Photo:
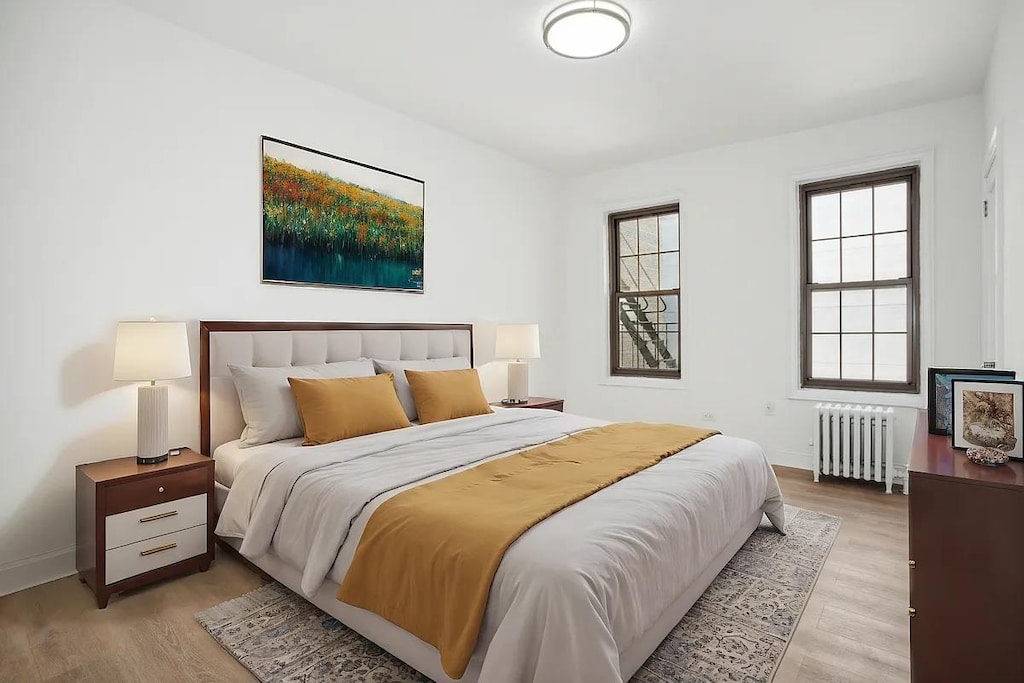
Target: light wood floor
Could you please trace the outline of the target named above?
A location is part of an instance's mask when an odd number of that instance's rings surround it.
[[[0,681],[148,681],[253,681],[252,677],[204,631],[191,614],[256,588],[264,580],[233,556],[219,549],[218,558],[211,570],[112,597],[107,610],[97,610],[91,592],[73,576],[0,598]],[[808,472],[778,468],[787,503],[843,517],[839,534],[775,679],[779,683],[794,681],[908,681],[909,675],[907,544],[907,503],[903,494],[885,495],[878,486],[841,482],[813,484]]]

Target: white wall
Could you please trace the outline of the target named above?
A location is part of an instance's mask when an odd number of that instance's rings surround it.
[[[775,463],[810,467],[812,401],[790,399],[796,389],[797,267],[796,177],[835,171],[838,176],[866,161],[885,162],[907,152],[924,157],[922,184],[922,240],[930,262],[923,264],[925,334],[923,365],[973,366],[980,363],[979,184],[982,147],[982,98],[975,96],[778,137],[706,150],[575,179],[567,187],[565,344],[568,351],[567,399],[574,410],[612,419],[638,419],[712,425],[726,433],[760,441]],[[615,209],[679,199],[683,226],[683,389],[663,380],[641,387],[608,379],[606,214]],[[915,415],[909,408],[898,409],[897,456],[905,462]],[[765,402],[775,402],[776,415],[765,416]],[[862,393],[857,400],[876,403],[876,396]],[[714,414],[713,422],[703,420],[705,410]],[[942,302],[931,312],[930,300]]]
[[[998,30],[984,92],[985,108],[985,142],[989,141],[995,129],[1000,129],[996,164],[1000,170],[1003,236],[1001,254],[986,255],[986,267],[994,267],[992,257],[1001,259],[1003,278],[1003,317],[1004,321],[1003,350],[1006,366],[1024,373],[1024,270],[1020,267],[1024,259],[1024,75],[1024,0],[1007,0],[998,23]]]
[[[63,0],[54,2],[4,3],[0,20],[0,170],[0,211],[4,239],[0,254],[2,300],[3,402],[0,419],[0,594],[74,571],[74,464],[133,454],[135,439],[135,388],[110,381],[116,321],[150,316],[191,321],[194,368],[198,368],[197,322],[201,319],[420,321],[536,321],[541,324],[544,356],[532,370],[533,393],[559,395],[560,301],[549,294],[561,286],[559,244],[555,226],[557,179],[482,147],[219,46],[110,1]],[[421,295],[260,285],[260,134],[271,135],[426,179],[426,293]],[[171,383],[171,442],[198,446],[197,378]],[[492,395],[503,393],[501,366],[487,372]]]

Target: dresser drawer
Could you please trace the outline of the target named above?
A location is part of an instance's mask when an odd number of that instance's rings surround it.
[[[127,578],[203,554],[207,552],[207,525],[202,525],[152,538],[106,551],[105,561],[106,567],[105,584],[110,585]]]
[[[114,515],[127,511],[156,505],[181,498],[208,493],[208,467],[197,467],[110,486],[106,489],[106,515]]]
[[[105,520],[105,545],[108,550],[132,543],[207,523],[208,505],[207,494],[202,494],[108,516]]]

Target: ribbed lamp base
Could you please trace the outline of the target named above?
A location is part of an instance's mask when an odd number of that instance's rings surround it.
[[[521,361],[508,362],[507,369],[507,403],[523,403],[527,402],[528,396],[528,371],[529,365]]]
[[[137,459],[138,463],[147,464],[161,462],[167,459],[168,451],[168,388],[164,385],[139,386],[137,425],[138,430]]]

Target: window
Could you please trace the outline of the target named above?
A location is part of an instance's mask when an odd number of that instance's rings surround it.
[[[610,321],[611,375],[674,378],[680,378],[680,236],[678,203],[645,209],[615,213],[609,216],[609,243],[611,274]]]
[[[919,293],[918,288],[919,168],[911,167],[801,185],[799,191],[801,222],[801,357],[802,387],[888,392],[917,392],[919,380]]]

